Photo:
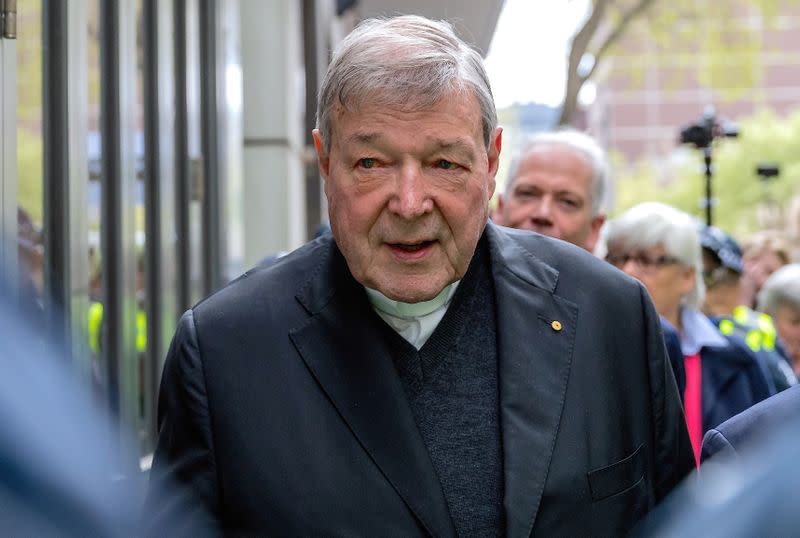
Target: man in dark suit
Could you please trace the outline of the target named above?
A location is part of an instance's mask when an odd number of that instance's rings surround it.
[[[315,141],[327,197],[332,235],[321,237],[267,267],[257,268],[188,311],[181,320],[165,364],[159,404],[159,438],[152,471],[155,481],[168,475],[190,485],[226,528],[247,534],[302,536],[439,536],[622,535],[694,467],[675,382],[667,363],[658,319],[644,287],[577,247],[532,233],[501,228],[486,222],[501,148],[501,131],[480,56],[457,38],[449,24],[408,16],[361,23],[336,50],[320,93]],[[159,505],[148,505],[157,518]]]
[[[796,385],[784,391],[764,400],[731,418],[705,434],[702,446],[701,460],[705,461],[713,456],[717,458],[726,458],[738,456],[742,449],[753,445],[783,428],[788,424],[792,424],[794,419],[800,416],[800,386]]]
[[[637,535],[652,537],[673,537],[695,536],[714,537],[795,536],[800,525],[800,513],[797,509],[796,492],[800,484],[800,468],[797,464],[797,448],[800,432],[800,387],[796,385],[757,404],[728,420],[717,428],[707,432],[703,444],[703,459],[698,480],[688,480],[671,494],[667,500],[643,522],[637,530]]]

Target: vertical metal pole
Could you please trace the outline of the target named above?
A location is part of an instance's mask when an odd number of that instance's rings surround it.
[[[135,180],[133,158],[132,122],[134,81],[131,72],[135,67],[135,44],[131,43],[134,22],[128,0],[102,0],[100,4],[101,38],[100,62],[101,73],[102,193],[101,228],[101,250],[103,269],[103,295],[102,354],[107,372],[107,383],[110,408],[132,427],[137,424],[138,360],[135,342],[136,320],[136,269],[133,221],[133,207],[135,199]]]
[[[48,329],[54,341],[65,350],[87,378],[89,374],[87,322],[88,294],[88,253],[87,196],[88,166],[86,149],[87,127],[87,36],[86,31],[87,13],[85,0],[70,0],[66,2],[42,2],[43,130],[45,297]]]
[[[174,129],[176,190],[175,211],[177,246],[176,257],[177,279],[177,297],[178,315],[191,305],[190,239],[189,211],[190,197],[190,175],[188,133],[187,72],[187,57],[186,0],[175,0],[173,13],[174,17],[174,61],[175,97],[175,124]]]
[[[222,259],[220,229],[220,190],[219,142],[220,124],[218,116],[218,65],[217,4],[215,0],[202,0],[200,4],[200,24],[201,98],[203,165],[203,179],[204,183],[202,212],[205,237],[203,253],[204,277],[204,294],[210,294],[222,284]]]
[[[102,351],[103,361],[106,367],[106,386],[111,410],[116,416],[120,413],[119,385],[120,381],[120,362],[123,353],[122,344],[122,257],[121,246],[117,241],[121,225],[118,216],[121,208],[120,179],[121,174],[119,128],[119,74],[118,70],[119,48],[118,38],[119,28],[119,2],[115,0],[100,1],[100,34],[101,105],[102,183],[101,219],[101,253],[103,278],[102,293],[103,300]]]
[[[145,285],[146,293],[145,306],[147,341],[144,366],[146,431],[151,438],[155,435],[151,396],[155,393],[156,365],[160,363],[161,343],[162,284],[161,280],[162,262],[161,254],[162,240],[161,233],[160,188],[161,176],[160,172],[159,91],[158,52],[159,48],[158,21],[158,8],[156,0],[144,0],[142,7],[142,19],[148,23],[142,25],[143,43],[144,166],[145,228],[146,243],[145,250]]]
[[[324,69],[327,65],[327,50],[320,41],[322,37],[319,27],[317,0],[303,0],[302,6],[303,32],[304,45],[303,50],[305,69],[305,108],[304,139],[307,155],[315,155],[312,131],[316,125],[317,94],[321,80],[320,68]],[[312,238],[321,223],[322,212],[321,195],[321,182],[317,165],[316,159],[304,159],[306,190],[306,234],[308,239]]]
[[[712,218],[712,207],[713,203],[712,192],[712,151],[710,146],[703,149],[705,169],[706,211],[706,223],[708,226],[712,226],[713,219]]]
[[[42,75],[44,172],[44,255],[45,311],[47,318],[47,329],[55,344],[64,351],[69,347],[70,335],[69,327],[70,273],[69,258],[72,251],[69,214],[70,200],[69,172],[68,85],[68,24],[67,15],[68,5],[64,2],[46,2],[42,4]]]
[[[146,264],[145,268],[146,288],[147,348],[144,367],[144,405],[146,441],[149,450],[156,435],[155,400],[162,362],[177,319],[175,280],[175,269],[166,261],[174,248],[175,226],[174,152],[175,99],[173,81],[173,9],[168,0],[143,0],[143,20],[149,22],[142,27],[144,52],[145,186]]]

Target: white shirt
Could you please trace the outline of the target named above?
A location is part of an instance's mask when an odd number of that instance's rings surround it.
[[[428,301],[416,303],[406,303],[390,299],[378,291],[365,287],[370,302],[378,315],[407,341],[418,350],[424,345],[443,317],[450,303],[460,280],[447,286],[434,298]]]
[[[681,345],[683,356],[690,356],[700,352],[703,347],[724,347],[728,345],[728,341],[724,337],[710,319],[700,312],[691,308],[683,307],[681,313],[681,321],[683,328],[683,333],[681,336]]]

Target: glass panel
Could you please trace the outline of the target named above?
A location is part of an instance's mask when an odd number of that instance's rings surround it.
[[[43,185],[42,84],[42,0],[32,0],[19,5],[17,23],[17,123],[18,207],[17,211],[20,299],[23,307],[39,321],[43,323],[43,277],[44,247],[42,231],[43,217]]]
[[[144,96],[143,79],[144,57],[142,22],[142,0],[134,0],[136,22],[135,71],[135,127],[134,150],[135,174],[134,222],[135,244],[135,279],[136,325],[134,343],[136,350],[137,367],[130,382],[135,383],[134,391],[137,395],[136,431],[140,444],[144,448],[148,441],[148,432],[146,427],[145,376],[144,368],[147,350],[147,324],[145,299],[147,294],[145,275],[145,250],[147,238],[145,232],[145,207],[144,124]]]
[[[100,0],[89,0],[87,8],[88,16],[87,30],[88,34],[88,75],[87,79],[88,91],[88,135],[87,140],[88,168],[88,198],[87,202],[88,236],[89,297],[88,318],[88,334],[93,384],[98,391],[104,392],[107,385],[107,368],[102,363],[101,345],[103,312],[102,307],[103,274],[101,258],[102,159],[100,99],[101,99],[100,52]]]
[[[200,51],[199,8],[197,0],[186,0],[186,57],[187,107],[187,135],[189,166],[189,253],[190,304],[194,304],[204,296],[203,268],[203,194],[203,164],[201,126],[200,71]]]
[[[243,153],[242,142],[243,138],[242,101],[243,97],[239,18],[239,3],[231,0],[223,0],[218,3],[220,25],[221,55],[218,67],[223,72],[223,84],[218,90],[222,96],[223,110],[220,120],[220,132],[224,133],[220,149],[220,172],[224,183],[220,186],[222,231],[223,282],[233,279],[244,271],[244,235],[243,176],[242,165]]]

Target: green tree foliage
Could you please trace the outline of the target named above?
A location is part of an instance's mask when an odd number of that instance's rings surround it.
[[[18,176],[18,203],[30,216],[35,223],[41,226],[43,209],[43,157],[42,134],[42,69],[41,0],[34,0],[29,2],[21,3],[18,13],[17,64],[17,154]]]
[[[41,227],[43,220],[43,170],[42,157],[43,153],[42,138],[40,134],[33,133],[20,127],[17,131],[18,203],[29,215],[35,224]]]
[[[583,85],[593,78],[606,58],[627,50],[641,50],[644,45],[658,56],[662,52],[672,59],[679,57],[688,65],[695,67],[697,80],[704,86],[727,88],[722,98],[735,99],[751,89],[760,74],[757,58],[762,48],[759,25],[771,26],[787,0],[727,0],[720,2],[699,2],[695,0],[592,0],[589,14],[572,39],[568,60],[565,94],[558,125],[569,125],[577,108],[578,96]],[[634,80],[640,77],[645,66],[633,63],[628,66]],[[680,81],[666,80],[665,85],[681,86]],[[703,62],[697,61],[701,53]]]
[[[800,195],[800,111],[786,117],[780,117],[769,111],[764,111],[740,123],[740,136],[735,139],[719,139],[715,142],[713,155],[714,173],[712,183],[713,195],[717,200],[714,210],[714,224],[739,238],[759,229],[760,225],[757,215],[759,208],[769,203],[775,204],[785,214],[793,198]],[[615,177],[615,201],[612,216],[640,202],[653,200],[670,204],[704,220],[705,214],[701,201],[705,195],[705,184],[703,158],[700,151],[686,147],[686,153],[676,162],[657,165],[643,161],[630,166],[615,158],[615,170],[629,170]],[[780,167],[780,175],[767,182],[761,180],[756,173],[757,166],[763,163],[774,163]]]

